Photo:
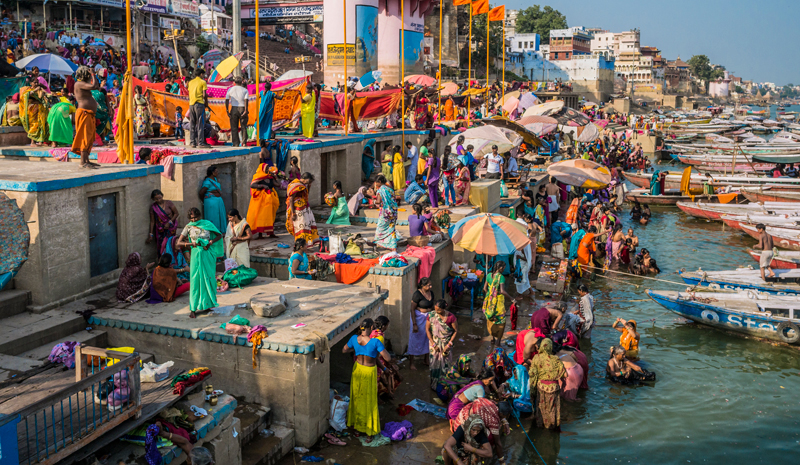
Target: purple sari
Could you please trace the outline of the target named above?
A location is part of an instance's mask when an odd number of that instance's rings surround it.
[[[460,395],[469,388],[475,385],[484,383],[480,380],[477,380],[471,383],[470,383],[465,386],[454,395],[448,406],[446,414],[447,418],[451,420],[455,420],[458,416],[461,411],[467,404],[466,404],[460,400]]]
[[[163,241],[163,240],[176,234],[177,227],[177,223],[172,221],[164,210],[157,203],[153,203],[152,208],[155,218],[155,238],[156,244],[160,245]]]

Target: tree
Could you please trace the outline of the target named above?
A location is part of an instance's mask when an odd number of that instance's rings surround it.
[[[705,81],[705,89],[707,93],[710,81],[715,80],[724,76],[724,67],[712,68],[709,58],[705,55],[694,55],[688,62],[690,68],[693,75],[697,78]]]
[[[472,63],[473,77],[480,79],[485,79],[486,73],[486,54],[487,50],[486,41],[486,34],[487,14],[472,16],[472,40],[475,45],[475,49],[472,53]],[[502,44],[503,40],[502,21],[494,21],[490,23],[489,34],[489,43],[490,67],[492,67],[494,58],[502,59]],[[461,59],[462,67],[466,68],[468,61],[468,48],[464,46],[461,50]],[[459,15],[459,24],[463,21],[468,31],[469,23],[468,14],[468,7],[467,12],[463,17]],[[465,36],[469,32],[464,32]]]
[[[554,29],[564,29],[568,27],[567,19],[562,13],[549,6],[542,8],[538,5],[534,5],[518,12],[516,23],[516,32],[521,33],[538,33],[541,37],[541,44],[549,44],[550,31]]]
[[[744,94],[745,92],[743,88],[741,86],[737,85],[736,84],[734,91],[739,94]]]

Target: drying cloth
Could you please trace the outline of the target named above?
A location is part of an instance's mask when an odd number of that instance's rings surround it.
[[[177,382],[184,381],[195,375],[200,374],[204,372],[209,372],[210,374],[210,369],[206,367],[199,367],[191,370],[185,373],[179,374],[173,379],[172,386],[174,386]]]
[[[74,351],[75,347],[78,343],[74,341],[65,341],[54,346],[48,358],[49,362],[59,363],[63,363],[66,367],[71,369],[75,367],[75,360]]]
[[[424,278],[430,277],[436,254],[434,247],[427,246],[422,248],[413,246],[408,246],[406,250],[402,253],[405,256],[415,257],[420,259],[418,278],[418,281]]]
[[[308,462],[321,462],[325,459],[323,458],[318,456],[314,456],[306,455],[308,456],[303,456],[301,457],[301,461]]]
[[[359,259],[354,261],[354,263],[343,264],[339,263],[335,263],[334,266],[337,282],[344,284],[354,284],[368,274],[370,269],[378,264],[378,259]]]
[[[252,359],[253,369],[257,368],[257,359],[259,348],[262,344],[262,340],[268,336],[267,328],[262,325],[257,325],[251,329],[248,335],[248,342],[252,343],[253,350],[252,351]]]
[[[115,151],[103,151],[97,153],[97,162],[102,164],[107,163],[120,163],[117,152]]]
[[[161,159],[158,163],[164,166],[164,170],[161,174],[161,176],[171,180],[173,180],[174,176],[174,157],[175,156],[171,155]]]
[[[406,405],[420,412],[423,412],[431,414],[439,418],[444,419],[446,418],[446,409],[442,407],[423,401],[419,399],[415,399],[410,402]]]
[[[512,303],[509,310],[511,315],[511,327],[512,331],[516,330],[517,325],[518,309],[516,303]]]
[[[326,354],[330,352],[329,341],[327,336],[317,331],[311,331],[317,336],[317,340],[314,345],[315,349],[315,359],[319,360],[320,363],[324,362],[324,358]]]
[[[384,267],[400,267],[407,266],[408,262],[406,258],[394,251],[382,255],[379,260],[380,265]]]
[[[725,204],[729,203],[737,198],[738,194],[739,193],[728,193],[726,194],[718,194],[718,199],[721,204]]]
[[[367,436],[363,436],[359,437],[362,445],[366,447],[378,447],[391,444],[391,439],[382,435],[383,434],[376,434],[370,442],[366,442],[370,438]]]
[[[52,157],[59,161],[65,162],[68,161],[68,155],[71,150],[71,147],[63,147],[59,148],[54,148],[49,151]],[[114,151],[114,158],[116,161],[116,154]]]
[[[385,436],[394,441],[399,441],[412,438],[413,436],[413,426],[411,422],[405,420],[401,422],[387,422],[381,432],[381,435]]]
[[[351,256],[345,253],[338,253],[335,257],[335,263],[343,264],[356,263],[358,263]]]
[[[145,441],[145,457],[148,465],[162,465],[162,457],[158,450],[157,446],[160,429],[157,425],[150,425],[147,429]]]

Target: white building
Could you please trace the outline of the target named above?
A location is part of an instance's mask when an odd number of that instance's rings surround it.
[[[591,42],[591,51],[593,56],[602,56],[607,59],[612,57],[616,57],[616,49],[618,46],[618,34],[607,31],[602,31],[598,32],[594,32],[592,41]]]
[[[709,90],[708,92],[709,96],[714,97],[724,98],[730,96],[730,84],[731,80],[727,71],[724,72],[724,77],[709,83]]]
[[[509,52],[539,51],[540,45],[540,35],[536,33],[528,33],[524,34],[516,34],[506,37],[509,44]]]
[[[516,21],[518,14],[518,10],[512,10],[506,9],[505,32],[507,38],[515,34],[516,30]]]

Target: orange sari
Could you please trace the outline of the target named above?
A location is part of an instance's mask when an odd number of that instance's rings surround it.
[[[246,219],[251,228],[252,233],[262,233],[273,234],[274,228],[274,223],[280,203],[277,192],[274,188],[257,189],[251,188],[251,199]],[[265,164],[260,164],[252,179],[252,183],[258,181],[274,179],[274,175],[277,171],[275,167],[269,167]]]

